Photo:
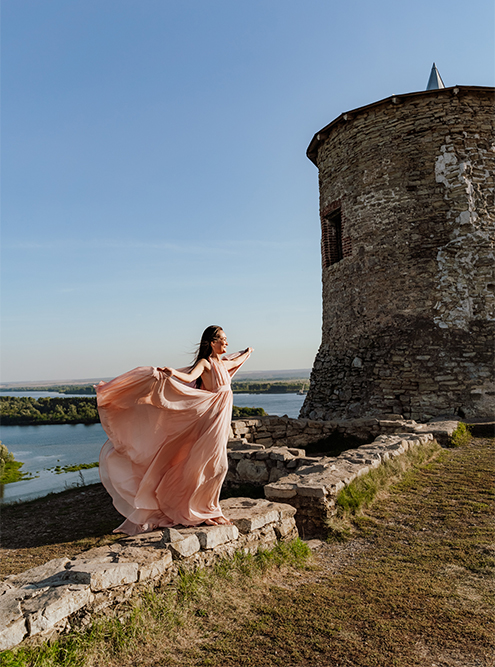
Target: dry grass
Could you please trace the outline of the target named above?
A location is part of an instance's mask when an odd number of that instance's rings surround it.
[[[103,620],[86,633],[72,635],[42,649],[15,651],[3,656],[3,667],[105,667],[226,666],[383,667],[486,667],[493,665],[494,597],[493,573],[494,439],[477,439],[462,447],[441,452],[435,460],[404,475],[401,481],[364,513],[352,517],[354,538],[343,544],[322,544],[308,569],[295,567],[302,559],[291,562],[292,557],[260,555],[256,561],[241,557],[232,565],[226,562],[213,573],[185,574],[177,584],[151,591],[133,606],[122,606],[119,620]]]
[[[493,483],[494,441],[477,440],[463,449],[446,451],[422,469],[407,473],[402,482],[392,490],[388,499],[376,503],[368,513],[355,518],[354,528],[365,542],[356,558],[333,575],[329,567],[325,550],[317,558],[323,573],[318,581],[306,583],[290,591],[274,587],[259,607],[256,618],[242,624],[234,631],[204,645],[200,651],[190,652],[185,665],[271,665],[332,665],[406,667],[430,665],[464,667],[493,665],[494,598],[493,569],[495,552],[492,545],[494,497]]]

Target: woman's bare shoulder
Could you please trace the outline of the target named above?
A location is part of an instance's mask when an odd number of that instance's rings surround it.
[[[196,365],[205,370],[211,370],[211,364],[210,360],[206,359],[201,359],[198,363],[198,364]]]

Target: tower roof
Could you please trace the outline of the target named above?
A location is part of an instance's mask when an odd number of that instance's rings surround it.
[[[368,111],[375,108],[387,106],[398,108],[404,103],[413,98],[427,97],[432,96],[446,100],[451,96],[477,94],[488,95],[492,103],[495,87],[475,86],[453,86],[446,89],[443,85],[441,89],[426,90],[392,96],[364,106],[343,113],[315,134],[309,145],[307,152],[307,157],[318,167],[317,159],[319,147],[325,142],[331,132],[338,126],[350,122],[355,118]]]
[[[428,82],[426,90],[430,90],[446,88],[438,70],[434,62],[433,64]]]

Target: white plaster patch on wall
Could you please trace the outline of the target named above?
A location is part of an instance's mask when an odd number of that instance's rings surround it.
[[[487,249],[491,240],[486,232],[477,231],[458,238],[438,250],[437,257],[438,272],[437,277],[437,289],[439,297],[434,307],[437,313],[434,317],[434,322],[441,328],[448,328],[453,327],[469,331],[469,321],[474,317],[483,317],[490,321],[495,321],[495,304],[487,285],[493,280],[489,275],[487,281],[480,282],[477,264],[480,257],[495,261],[495,251]]]
[[[472,176],[475,170],[475,164],[479,159],[479,149],[473,148],[473,161],[466,157],[460,162],[448,137],[435,163],[435,177],[437,182],[445,186],[444,199],[450,204],[447,219],[453,226],[452,240],[437,250],[437,300],[434,308],[437,312],[433,319],[440,328],[456,328],[468,331],[473,316],[495,321],[495,307],[487,292],[487,284],[495,279],[491,275],[481,276],[478,266],[494,256],[493,224],[485,206],[483,211],[477,210],[477,184]],[[452,211],[459,211],[460,206],[463,210],[456,217]]]
[[[450,187],[450,183],[446,176],[447,172],[450,176],[452,169],[457,163],[457,157],[453,151],[453,147],[445,145],[441,147],[441,153],[437,158],[435,166],[435,172],[436,182],[443,183],[446,187]]]

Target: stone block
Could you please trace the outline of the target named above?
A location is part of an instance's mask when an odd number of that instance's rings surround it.
[[[14,589],[6,593],[0,597],[0,650],[6,650],[18,644],[27,635],[27,626],[22,612],[19,592]]]
[[[288,519],[285,519],[279,523],[274,526],[275,533],[278,539],[281,540],[289,535],[293,532],[296,527],[296,523],[292,517]]]
[[[170,543],[168,547],[171,552],[174,559],[179,559],[188,558],[200,550],[200,543],[197,535],[192,534],[179,541]]]
[[[19,644],[24,639],[28,633],[27,623],[23,616],[9,625],[8,626],[0,625],[0,651],[4,651],[12,648]]]
[[[266,498],[281,499],[287,499],[295,497],[297,494],[297,483],[286,483],[276,482],[276,483],[265,485],[264,490]]]
[[[269,501],[265,501],[268,507],[275,509],[279,512],[280,522],[288,518],[294,517],[297,511],[296,508],[289,504],[285,503],[280,503]]]
[[[51,560],[44,564],[28,570],[17,575],[12,575],[6,578],[4,584],[14,587],[19,587],[27,585],[42,587],[48,585],[52,578],[59,575],[65,571],[66,565],[70,562],[68,558],[64,557]]]
[[[212,526],[206,527],[196,533],[197,536],[202,549],[208,550],[213,549],[220,545],[237,540],[239,536],[239,531],[236,525],[220,525],[218,526]]]
[[[305,483],[297,485],[297,495],[303,497],[324,498],[328,492],[325,486],[321,484],[310,484]]]
[[[342,489],[349,483],[338,474],[334,475],[332,474],[325,477],[325,487],[328,494],[336,495]]]
[[[235,525],[241,533],[247,534],[279,519],[279,508],[265,500],[261,501],[244,498],[231,498],[221,502],[222,509],[224,513]]]
[[[166,546],[170,543],[179,541],[185,538],[177,529],[171,528],[165,528],[163,531],[162,537],[160,542],[160,546]]]
[[[172,553],[168,550],[162,551],[162,557],[158,560],[153,561],[141,564],[139,564],[138,581],[142,581],[146,580],[155,579],[162,576],[170,567],[172,563]]]
[[[74,565],[68,572],[68,578],[73,582],[90,585],[92,591],[100,591],[119,586],[135,583],[138,579],[139,567],[137,563],[130,562],[105,563],[90,561],[84,562],[78,561]]]
[[[236,471],[240,481],[245,481],[253,483],[261,484],[268,481],[269,477],[269,473],[266,465],[263,461],[257,460],[242,459],[237,466]]]
[[[24,607],[29,635],[34,635],[51,629],[58,623],[63,620],[71,614],[90,603],[93,597],[90,588],[86,585],[68,584],[68,585],[51,588],[44,592],[39,596],[25,602]]]

